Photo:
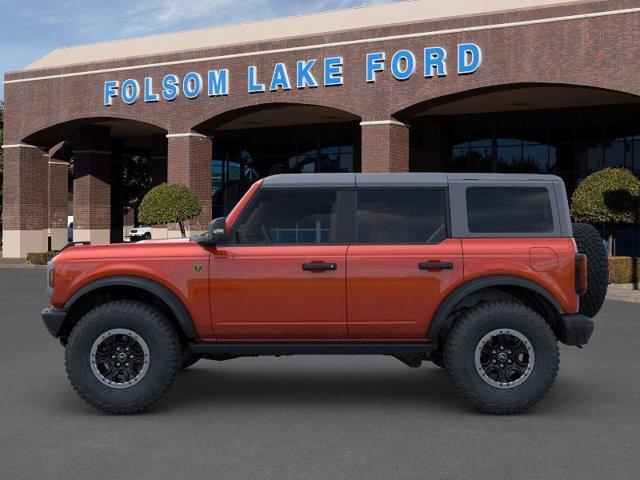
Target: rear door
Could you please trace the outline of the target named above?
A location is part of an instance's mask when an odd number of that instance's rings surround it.
[[[346,338],[346,243],[337,238],[338,210],[341,194],[337,189],[308,189],[261,189],[245,209],[232,228],[230,244],[216,246],[211,259],[211,310],[215,335],[219,339],[239,339],[246,340],[335,339]]]
[[[387,188],[371,187],[357,189],[356,214],[356,242],[349,247],[347,254],[347,309],[349,338],[386,340],[401,339],[425,339],[430,320],[448,290],[463,277],[463,259],[460,239],[448,238],[446,188]]]

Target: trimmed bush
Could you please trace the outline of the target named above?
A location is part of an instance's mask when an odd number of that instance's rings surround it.
[[[638,282],[640,281],[640,258],[624,257],[611,257],[609,260],[609,282],[613,284],[626,284]],[[635,276],[634,273],[634,265],[635,267]]]
[[[28,253],[26,259],[28,264],[37,265],[46,265],[48,261],[49,261],[59,252],[53,251],[48,252]]]
[[[143,199],[140,205],[138,218],[141,223],[151,225],[174,223],[178,223],[183,237],[185,236],[185,231],[183,222],[201,214],[202,210],[195,195],[185,186],[165,183],[155,187],[148,192]]]
[[[605,223],[626,224],[638,222],[638,208],[640,196],[640,180],[629,170],[622,168],[605,168],[590,175],[580,184],[572,195],[571,204],[571,214],[575,221],[590,223]]]

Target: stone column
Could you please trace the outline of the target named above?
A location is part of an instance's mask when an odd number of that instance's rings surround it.
[[[48,195],[42,193],[48,191],[48,154],[36,146],[24,144],[3,145],[4,161],[3,218],[3,242],[2,257],[7,258],[24,258],[29,253],[44,252],[48,250]]]
[[[67,204],[69,163],[65,161],[62,152],[62,143],[49,151],[48,176],[49,218],[48,223],[51,242],[50,246],[52,250],[59,250],[66,245],[68,241],[67,228]]]
[[[213,147],[212,141],[209,137],[192,132],[171,134],[167,134],[168,144],[168,182],[187,186],[195,194],[202,208],[202,214],[186,224],[187,235],[193,235],[205,232],[212,215],[211,201],[211,163]],[[181,235],[177,225],[170,225],[169,236],[173,237]]]
[[[75,135],[73,156],[74,162],[74,197],[73,201],[74,221],[74,241],[89,241],[93,244],[106,244],[110,242],[111,224],[111,150],[109,146],[109,129],[100,127],[84,128]]]
[[[368,173],[409,172],[409,126],[395,120],[385,120],[383,121],[361,121],[362,137],[362,172]]]

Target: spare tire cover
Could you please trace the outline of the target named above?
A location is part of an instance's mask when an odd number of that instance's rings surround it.
[[[574,238],[577,246],[578,252],[587,255],[588,259],[588,285],[587,292],[580,297],[580,306],[579,313],[593,318],[600,310],[605,300],[609,278],[607,254],[601,237],[597,230],[590,224],[578,223],[572,224]]]

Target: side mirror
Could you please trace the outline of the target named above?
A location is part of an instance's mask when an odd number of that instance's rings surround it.
[[[214,246],[225,241],[227,233],[226,228],[226,217],[220,217],[209,222],[207,234],[200,237],[199,236],[197,240],[200,245],[207,246]]]

